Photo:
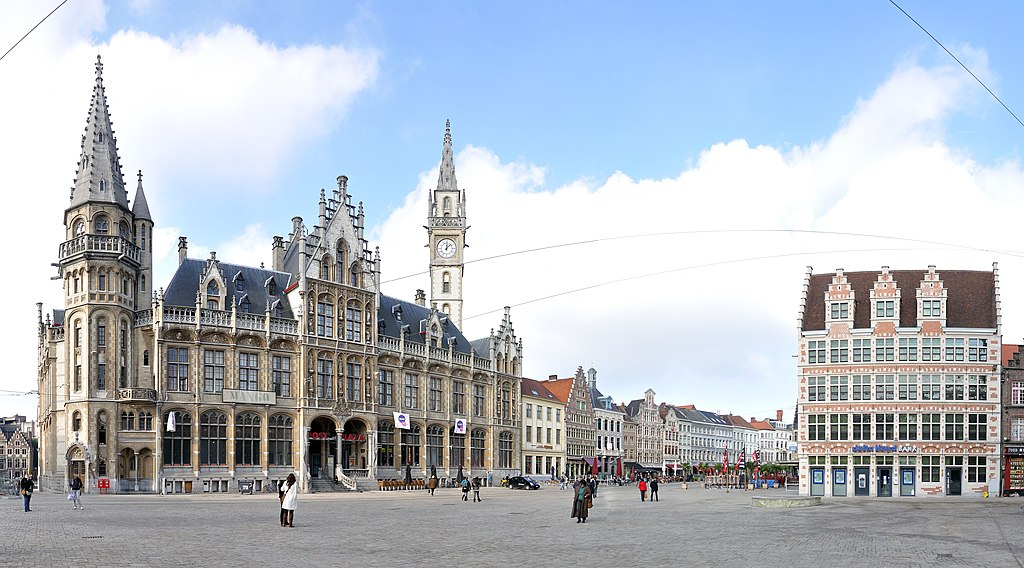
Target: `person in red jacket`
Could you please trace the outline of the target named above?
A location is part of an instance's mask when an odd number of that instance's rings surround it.
[[[647,484],[644,478],[641,478],[638,484],[638,489],[639,489],[642,502],[647,500],[646,499]]]

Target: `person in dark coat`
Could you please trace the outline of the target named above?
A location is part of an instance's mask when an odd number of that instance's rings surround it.
[[[588,517],[590,507],[592,507],[592,494],[588,483],[582,481],[574,491],[572,510],[571,517],[576,518],[578,523],[585,523]]]
[[[20,483],[20,487],[24,503],[24,512],[31,512],[30,503],[34,487],[34,483],[32,479],[24,475]]]
[[[653,502],[658,500],[658,486],[659,488],[658,480],[656,476],[652,477],[649,485],[650,493],[650,501]]]

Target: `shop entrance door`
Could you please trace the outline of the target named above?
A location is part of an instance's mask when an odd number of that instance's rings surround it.
[[[847,496],[847,470],[844,468],[840,469],[833,469],[832,496]]]
[[[877,481],[878,485],[876,494],[880,497],[892,497],[892,467],[877,467]]]
[[[811,468],[810,472],[811,479],[810,496],[824,496],[824,468]]]
[[[961,495],[962,489],[962,468],[958,467],[946,467],[946,487],[947,495],[954,495],[958,496]]]
[[[915,468],[900,468],[900,496],[915,496]]]
[[[870,493],[870,488],[868,483],[870,468],[868,467],[855,467],[854,472],[855,481],[854,494],[856,496],[868,496]]]

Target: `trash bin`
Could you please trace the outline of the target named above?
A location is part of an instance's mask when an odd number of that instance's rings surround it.
[[[254,480],[238,480],[238,490],[240,494],[247,494],[252,495],[254,492]]]

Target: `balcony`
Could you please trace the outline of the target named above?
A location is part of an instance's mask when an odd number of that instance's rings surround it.
[[[74,257],[97,253],[125,258],[136,264],[140,264],[140,249],[127,239],[119,236],[87,234],[78,236],[61,244],[59,248],[59,258],[62,263],[66,262]]]
[[[117,400],[124,402],[155,402],[157,399],[157,393],[155,389],[147,388],[123,388],[117,390]]]

